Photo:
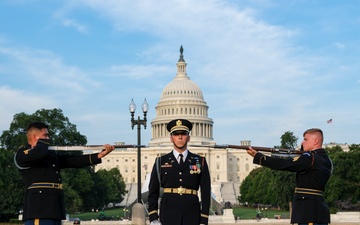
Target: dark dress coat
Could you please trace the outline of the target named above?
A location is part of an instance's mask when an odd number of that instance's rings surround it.
[[[205,158],[193,153],[189,152],[188,153],[186,160],[182,166],[180,166],[173,153],[173,151],[159,158],[158,169],[157,168],[157,164],[155,161],[152,171],[149,186],[149,195],[148,199],[149,207],[149,213],[150,221],[156,220],[159,218],[158,211],[158,199],[161,197],[159,214],[162,225],[181,225],[181,223],[188,225],[208,224],[208,219],[210,206],[211,190],[210,175],[207,163]],[[201,205],[197,195],[191,194],[163,193],[162,198],[160,195],[160,187],[158,173],[159,170],[161,187],[166,188],[178,188],[180,187],[197,191],[201,188]]]
[[[49,140],[45,139],[39,139],[35,148],[33,148],[28,144],[19,148],[15,156],[15,163],[18,167],[23,180],[27,188],[24,199],[23,218],[24,221],[37,218],[44,219],[51,219],[60,220],[65,219],[64,194],[62,189],[56,188],[29,188],[32,184],[41,182],[61,184],[62,180],[60,174],[60,169],[65,168],[79,168],[100,163],[102,160],[97,158],[97,154],[71,156],[67,155],[60,155],[53,151],[48,150]]]
[[[325,150],[323,149],[315,149],[317,150],[310,151],[294,158],[288,158],[272,157],[266,156],[260,153],[256,153],[253,163],[268,167],[272,169],[296,172],[296,187],[305,191],[295,191],[291,219],[291,223],[307,223],[311,222],[316,223],[330,223],[330,214],[329,209],[323,198],[322,193],[324,192],[326,184],[332,171],[332,163]],[[304,192],[309,191],[309,194]]]

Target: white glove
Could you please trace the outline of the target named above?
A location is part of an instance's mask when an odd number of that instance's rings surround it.
[[[156,220],[155,220],[151,222],[150,225],[162,225],[160,221]]]

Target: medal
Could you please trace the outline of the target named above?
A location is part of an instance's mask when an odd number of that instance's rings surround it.
[[[194,173],[193,166],[194,165],[189,165],[190,173],[191,174],[193,174]]]

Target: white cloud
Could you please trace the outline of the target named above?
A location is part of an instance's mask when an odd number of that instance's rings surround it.
[[[87,33],[88,31],[88,30],[87,26],[76,21],[72,19],[64,19],[63,21],[63,25],[68,27],[72,27],[74,28],[81,33]]]
[[[97,81],[93,80],[85,73],[76,67],[65,65],[59,57],[48,51],[33,49],[23,49],[12,47],[0,46],[0,54],[4,55],[13,61],[13,63],[17,64],[18,68],[26,72],[26,74],[15,74],[15,72],[9,71],[9,73],[13,73],[15,76],[26,77],[36,85],[40,84],[45,89],[47,88],[52,89],[63,90],[73,92],[85,92],[92,87],[97,87],[101,84]]]
[[[154,77],[159,75],[159,73],[163,74],[166,72],[172,72],[168,68],[164,66],[148,65],[114,65],[110,67],[110,70],[112,74],[112,76],[125,77],[131,77],[134,79],[141,79],[150,77]]]
[[[346,47],[347,46],[343,43],[337,42],[332,44],[336,47],[336,48],[340,50],[344,50]]]
[[[9,125],[12,120],[14,115],[18,113],[23,112],[31,114],[38,110],[42,108],[49,109],[56,108],[57,103],[53,98],[49,96],[45,96],[41,93],[30,93],[24,90],[15,89],[5,85],[1,85],[0,88],[1,104],[2,106],[0,110],[0,115],[3,117],[0,121],[0,127],[4,129],[8,129]]]

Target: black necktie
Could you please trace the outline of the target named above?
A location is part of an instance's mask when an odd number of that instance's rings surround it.
[[[179,162],[180,165],[183,165],[183,154],[179,154],[180,159]]]

